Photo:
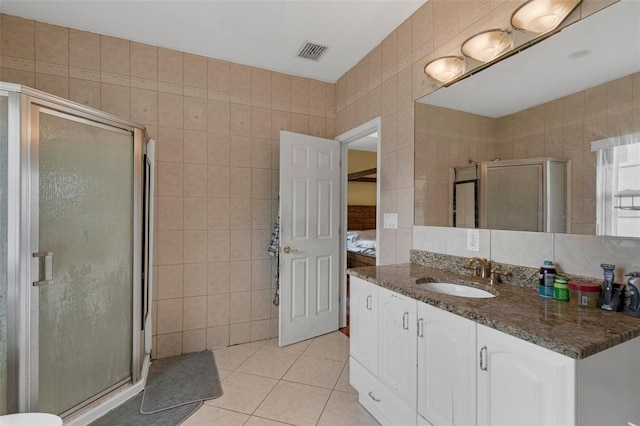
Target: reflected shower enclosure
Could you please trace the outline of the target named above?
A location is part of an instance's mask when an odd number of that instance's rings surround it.
[[[0,304],[1,343],[0,350],[0,383],[6,383],[6,389],[0,389],[0,401],[7,400],[6,412],[47,412],[66,417],[96,400],[140,381],[149,362],[151,319],[146,309],[150,296],[152,168],[153,141],[148,147],[143,127],[111,115],[22,86],[0,82],[0,196],[2,202],[0,212]]]

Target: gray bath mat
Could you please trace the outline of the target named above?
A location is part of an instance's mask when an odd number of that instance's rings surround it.
[[[202,351],[156,360],[151,365],[140,407],[140,412],[144,414],[150,414],[191,403],[216,398],[222,395],[222,388],[212,351]]]
[[[140,406],[142,399],[142,392],[136,396],[123,404],[112,410],[102,417],[91,424],[91,426],[175,426],[179,425],[197,410],[203,403],[200,401],[152,414],[140,414]]]

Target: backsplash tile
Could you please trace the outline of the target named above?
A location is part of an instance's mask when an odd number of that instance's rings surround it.
[[[579,235],[555,234],[555,255],[553,260],[560,269],[567,272],[602,279],[602,270],[599,264],[606,263],[611,263],[616,265],[615,273],[617,282],[625,282],[624,274],[635,271],[640,271],[640,239],[633,238],[610,237]]]
[[[438,253],[446,253],[447,251],[446,241],[447,235],[447,228],[443,227],[427,226],[413,226],[413,249],[428,251]]]
[[[553,242],[554,234],[548,233],[505,231],[491,230],[491,260],[498,262],[535,268],[540,266],[544,260],[553,260]]]
[[[514,280],[527,282],[534,287],[536,282],[531,277],[540,266],[544,260],[552,260],[560,271],[576,279],[598,282],[602,279],[601,263],[612,263],[616,265],[616,282],[625,282],[624,274],[635,271],[640,271],[640,239],[636,238],[610,237],[567,234],[560,234],[489,230],[481,230],[481,252],[470,252],[466,250],[466,230],[445,227],[413,226],[413,249],[411,255],[411,262],[437,267],[430,263],[425,263],[426,259],[437,258],[436,263],[442,261],[439,256],[456,256],[464,259],[475,256],[484,257],[495,263],[508,265],[511,269],[515,266],[519,267]],[[490,239],[490,251],[482,251],[484,239]],[[424,259],[424,252],[430,252]]]
[[[467,250],[467,229],[463,228],[444,228],[446,231],[445,238],[446,244],[445,253],[459,256],[489,258],[491,255],[491,230],[478,230],[479,234],[479,251],[473,251]]]

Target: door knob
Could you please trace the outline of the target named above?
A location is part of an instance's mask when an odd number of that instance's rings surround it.
[[[286,245],[283,249],[283,251],[286,255],[287,254],[297,253],[299,251],[296,249],[292,249],[291,247],[287,246]]]

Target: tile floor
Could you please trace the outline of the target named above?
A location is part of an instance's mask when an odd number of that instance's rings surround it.
[[[338,331],[282,348],[278,348],[278,339],[250,343],[213,350],[222,382],[224,394],[219,398],[207,401],[201,408],[184,422],[184,426],[222,425],[227,426],[325,425],[329,426],[352,425],[379,425],[376,421],[358,402],[357,392],[349,385],[349,338]]]

